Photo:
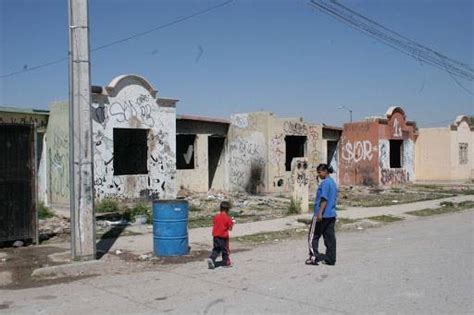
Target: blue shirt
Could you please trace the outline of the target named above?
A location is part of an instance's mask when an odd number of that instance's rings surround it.
[[[320,208],[320,204],[322,199],[326,200],[327,205],[322,216],[324,218],[331,218],[336,217],[337,190],[336,182],[330,177],[325,178],[319,185],[317,192],[316,201],[314,207],[314,215],[318,214]]]

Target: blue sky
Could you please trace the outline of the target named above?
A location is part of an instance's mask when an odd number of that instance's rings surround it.
[[[250,1],[236,0],[229,5],[170,27],[92,54],[92,84],[105,85],[117,75],[131,73],[142,75],[154,85],[160,96],[180,99],[178,113],[225,117],[233,113],[261,110],[273,111],[281,116],[295,117],[302,116],[307,120],[339,125],[348,120],[348,114],[337,109],[342,104],[354,110],[354,119],[383,114],[390,105],[402,105],[410,118],[423,126],[446,125],[459,114],[474,114],[474,98],[456,84],[448,74],[400,53],[310,7],[307,1]],[[414,40],[463,62],[474,65],[474,0],[407,1],[373,1],[340,1],[342,3]],[[0,75],[67,56],[67,0],[0,0]],[[90,0],[91,48],[171,21],[222,2],[215,1]],[[68,99],[67,61],[52,66],[0,80],[0,105],[7,106],[46,108],[51,101]],[[460,79],[460,83],[474,92],[474,83]]]

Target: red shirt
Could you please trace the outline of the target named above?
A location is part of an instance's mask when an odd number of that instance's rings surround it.
[[[233,224],[231,217],[226,213],[223,211],[213,217],[213,228],[212,233],[213,237],[228,238],[229,238],[229,232],[232,228]]]

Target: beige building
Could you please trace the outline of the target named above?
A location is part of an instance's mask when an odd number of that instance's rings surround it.
[[[226,120],[221,119],[201,117],[185,115],[178,115],[176,121],[176,160],[177,172],[176,177],[178,189],[186,189],[195,192],[206,192],[211,189],[218,190],[225,190],[225,169],[227,138],[227,134],[230,122]]]
[[[467,116],[458,116],[454,123],[450,127],[440,128],[425,128],[419,129],[419,136],[416,142],[415,173],[415,177],[417,181],[462,181],[474,179],[474,126],[470,124]]]
[[[269,112],[256,112],[252,113],[237,114],[232,116],[228,136],[228,158],[227,173],[228,183],[226,187],[228,191],[246,191],[250,193],[284,193],[292,191],[291,168],[293,159],[307,157],[307,178],[300,179],[308,183],[310,192],[313,193],[318,182],[316,168],[319,163],[332,163],[337,169],[337,143],[341,133],[341,129],[304,121],[303,118],[280,118]]]

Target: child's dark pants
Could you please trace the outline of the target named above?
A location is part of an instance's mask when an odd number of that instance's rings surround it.
[[[230,264],[230,260],[229,255],[230,255],[229,248],[229,238],[213,237],[213,249],[211,254],[209,258],[210,258],[215,262],[218,256],[222,253],[222,260],[225,265]]]

